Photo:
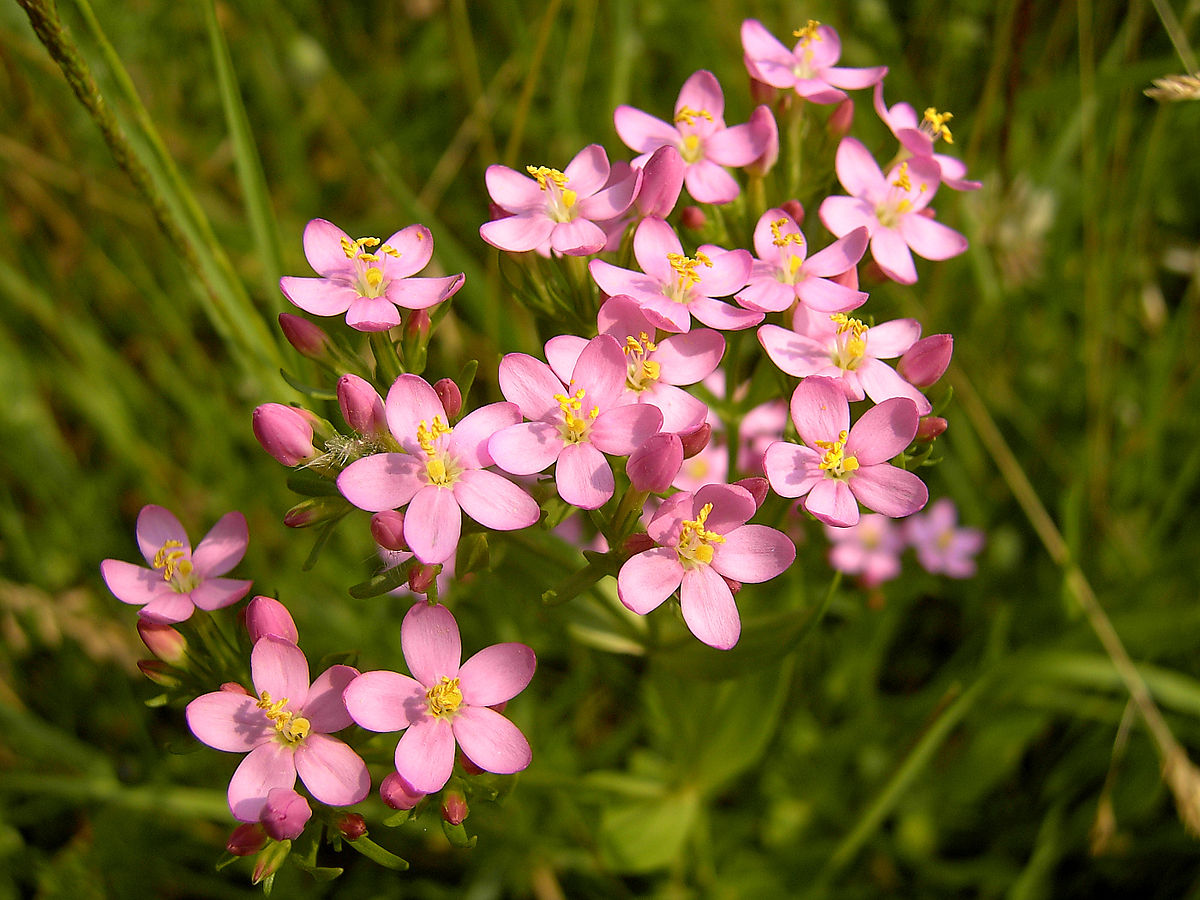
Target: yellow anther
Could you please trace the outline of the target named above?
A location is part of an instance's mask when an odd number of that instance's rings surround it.
[[[675,124],[685,124],[690,127],[694,126],[696,118],[702,119],[713,123],[714,119],[711,113],[705,109],[694,110],[687,106],[683,106],[675,115],[674,120]]]
[[[694,520],[684,520],[681,524],[681,529],[677,546],[677,552],[683,564],[692,563],[710,564],[714,554],[714,544],[724,543],[726,537],[703,527],[714,506],[710,503],[704,505]]]
[[[646,354],[653,352],[657,349],[657,344],[651,340],[647,332],[641,332],[638,337],[627,336],[624,351],[629,358],[628,363],[626,384],[629,389],[640,392],[646,389],[660,378],[661,371],[660,363],[645,358]]]
[[[384,277],[382,271],[375,267],[369,267],[364,273],[364,277],[369,287],[373,289],[378,288]]]
[[[286,709],[289,700],[285,697],[273,702],[269,692],[263,691],[256,705],[263,710],[267,718],[273,722],[276,731],[287,743],[297,743],[304,739],[310,731],[311,725],[309,720]]]
[[[590,422],[596,419],[600,412],[598,407],[594,406],[582,416],[584,404],[585,390],[581,387],[573,395],[555,394],[554,398],[559,404],[563,419],[563,424],[561,432],[563,439],[570,443],[581,443],[590,426]]]
[[[947,144],[953,144],[953,137],[946,123],[954,117],[951,112],[938,113],[934,107],[929,107],[924,112],[920,129],[927,131],[935,140],[940,137],[945,140]]]
[[[785,218],[781,218],[771,223],[770,226],[774,245],[781,248],[791,243],[803,246],[804,240],[802,233],[790,232],[785,235],[782,231],[782,227],[786,225],[789,220]]]
[[[797,38],[806,43],[813,40],[820,40],[821,36],[818,31],[821,22],[810,18],[803,27],[793,30],[793,37]]]
[[[693,286],[700,282],[701,276],[696,270],[697,266],[702,264],[706,267],[712,267],[713,263],[706,254],[699,251],[694,259],[678,253],[668,253],[667,258],[671,267],[679,276],[677,290],[680,295],[684,294]],[[682,302],[683,296],[675,298]]]
[[[354,259],[358,251],[358,245],[347,237],[343,236],[340,240],[340,245],[344,253],[348,259]]]
[[[829,472],[832,477],[842,477],[852,473],[859,468],[859,464],[855,456],[845,456],[845,446],[848,435],[847,431],[842,430],[836,441],[827,441],[815,440],[814,444],[825,451],[819,467],[823,470]]]
[[[459,679],[442,676],[439,682],[428,689],[426,693],[429,712],[433,717],[442,717],[450,715],[457,711],[463,701],[463,697],[459,684]]]
[[[377,246],[381,243],[379,238],[375,237],[365,237],[358,239],[357,243],[362,248],[373,248]]]
[[[193,564],[186,557],[182,542],[175,540],[167,540],[157,552],[153,561],[153,568],[163,570],[164,581],[171,582],[177,573],[184,578],[193,572]]]
[[[846,370],[853,370],[858,366],[866,352],[866,338],[869,328],[860,320],[850,317],[843,313],[831,314],[830,319],[838,326],[835,339],[836,349],[832,358],[835,364]]]
[[[897,172],[897,176],[894,185],[899,188],[905,191],[912,191],[912,183],[908,171],[908,163],[903,161]]]
[[[541,190],[548,190],[548,182],[553,182],[555,186],[561,190],[567,185],[568,178],[564,173],[556,169],[544,166],[535,167],[531,165],[527,165],[526,170],[530,176],[534,177],[537,181]]]
[[[362,261],[371,263],[378,262],[380,258],[378,254],[365,252],[359,253],[357,258]]]
[[[400,251],[387,244],[382,244],[379,249],[381,252],[398,259],[401,255]]]
[[[419,445],[428,457],[432,458],[437,452],[435,445],[436,440],[441,436],[451,434],[453,429],[443,421],[440,416],[434,416],[431,426],[423,420],[418,424],[417,433],[417,440]]]

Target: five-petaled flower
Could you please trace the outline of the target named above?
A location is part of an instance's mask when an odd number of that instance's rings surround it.
[[[842,89],[851,90],[865,88],[881,81],[887,71],[887,67],[853,68],[835,66],[841,54],[840,39],[835,30],[812,20],[794,32],[797,42],[791,52],[757,20],[747,19],[742,23],[741,34],[745,64],[750,75],[756,80],[781,89],[794,89],[798,95],[813,103],[824,104],[838,103],[848,97]]]

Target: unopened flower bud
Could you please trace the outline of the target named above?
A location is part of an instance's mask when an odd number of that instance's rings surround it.
[[[375,542],[386,550],[395,551],[406,551],[410,549],[404,537],[404,514],[396,510],[386,510],[374,514],[370,521],[370,531]]]
[[[642,183],[635,201],[636,208],[642,216],[665,218],[674,210],[683,185],[686,166],[677,149],[670,145],[665,145],[654,151],[643,167]]]
[[[367,834],[367,828],[364,817],[357,813],[345,813],[336,822],[337,829],[347,840],[355,841]]]
[[[766,478],[759,476],[753,476],[737,481],[735,484],[745,489],[752,495],[757,507],[761,507],[768,494],[769,488],[769,483]]]
[[[147,678],[156,684],[168,688],[177,688],[181,683],[180,679],[175,675],[172,667],[158,659],[138,660],[137,666]]]
[[[897,371],[904,378],[918,388],[928,387],[940,379],[948,366],[953,352],[953,337],[948,334],[936,334],[916,341],[900,358],[897,365]]]
[[[242,824],[235,828],[227,841],[226,850],[234,856],[247,856],[258,852],[266,843],[267,835],[260,822]]]
[[[633,451],[626,464],[626,472],[635,490],[656,493],[666,492],[678,474],[684,459],[683,445],[679,435],[668,432],[659,432],[646,440]]]
[[[486,771],[470,760],[467,756],[460,751],[457,755],[457,760],[459,765],[467,775],[482,775]]]
[[[852,99],[848,98],[839,103],[830,115],[827,124],[828,132],[833,139],[839,140],[850,132],[854,117],[854,103]]]
[[[373,386],[359,376],[352,374],[345,374],[339,379],[336,389],[339,405],[345,422],[353,429],[363,435],[372,435],[387,432],[387,426],[384,402]]]
[[[739,593],[743,586],[741,582],[735,580],[725,576],[721,576],[729,588],[731,593],[735,596]]]
[[[341,517],[346,511],[348,506],[346,501],[341,496],[326,496],[309,498],[297,504],[286,512],[283,519],[285,526],[293,528],[304,528],[323,523]]]
[[[300,835],[312,814],[310,806],[305,798],[290,788],[274,788],[269,791],[262,815],[262,825],[269,836],[277,841],[292,840]]]
[[[276,873],[291,852],[291,841],[275,842],[261,852],[257,858],[252,873],[252,883],[256,885],[260,883],[266,878]]]
[[[684,458],[689,459],[697,455],[707,447],[712,434],[712,425],[706,422],[688,431],[679,434],[682,444]]]
[[[170,625],[139,619],[136,626],[143,643],[157,659],[174,666],[182,666],[187,658],[188,644],[186,638]]]
[[[755,177],[763,177],[771,170],[778,158],[780,145],[777,123],[769,108],[765,105],[760,105],[751,114],[748,124],[755,139],[763,148],[761,155],[745,167],[747,172]]]
[[[266,451],[279,462],[287,466],[295,466],[313,459],[319,454],[313,443],[314,433],[311,421],[298,409],[278,403],[267,403],[256,408],[253,413],[252,424],[254,435]]]
[[[781,204],[780,208],[790,216],[791,216],[798,226],[803,224],[805,216],[805,211],[803,206],[799,200],[795,199],[790,199]]]
[[[704,212],[699,207],[692,205],[684,207],[681,212],[680,221],[681,228],[692,230],[701,230],[707,225],[707,218]]]
[[[638,532],[629,536],[625,541],[622,548],[625,553],[632,556],[658,546],[654,540],[645,532]]]
[[[920,418],[918,428],[915,437],[916,441],[927,442],[932,441],[945,432],[948,426],[947,420],[941,417],[931,415]]]
[[[459,790],[448,790],[444,796],[442,808],[442,815],[444,820],[451,825],[459,825],[468,817],[469,809],[465,797]]]
[[[299,316],[287,313],[280,313],[278,319],[280,326],[288,342],[300,353],[309,359],[322,359],[327,355],[331,345],[330,339],[326,332],[317,325]]]
[[[253,598],[247,606],[245,616],[245,625],[252,644],[264,637],[271,636],[279,638],[294,644],[298,642],[298,630],[291,615],[284,605],[274,598],[260,595]]]
[[[440,566],[417,563],[409,570],[408,579],[408,587],[412,592],[425,595],[435,583],[437,576],[440,572]]]
[[[461,392],[457,384],[451,378],[444,378],[437,381],[433,386],[434,390],[441,402],[444,410],[451,421],[455,420],[462,411],[463,401]]]
[[[431,327],[431,320],[427,311],[423,310],[413,310],[406,318],[404,336],[409,339],[427,336]]]
[[[384,778],[380,785],[379,792],[384,803],[393,809],[404,810],[412,809],[426,796],[414,788],[397,772],[392,772]]]

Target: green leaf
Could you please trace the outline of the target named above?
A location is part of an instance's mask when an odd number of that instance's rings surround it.
[[[409,863],[405,860],[375,843],[368,838],[364,836],[352,841],[344,842],[366,857],[379,864],[395,871],[406,871],[409,867]]]
[[[670,866],[680,854],[696,821],[700,806],[700,795],[694,790],[689,789],[650,800],[610,807],[602,814],[600,828],[601,848],[608,862],[617,871],[629,873],[647,872]]]
[[[776,729],[790,683],[791,663],[789,659],[782,666],[733,682],[721,685],[717,701],[705,709],[705,716],[712,726],[707,739],[700,744],[696,761],[695,776],[704,788],[714,788],[754,765],[763,754]]]
[[[349,588],[349,592],[352,597],[359,599],[364,599],[382,595],[406,584],[409,571],[416,562],[415,557]]]
[[[452,846],[462,849],[469,849],[474,848],[478,840],[478,835],[468,835],[465,828],[461,823],[456,825],[451,824],[443,819],[442,821],[443,831]]]

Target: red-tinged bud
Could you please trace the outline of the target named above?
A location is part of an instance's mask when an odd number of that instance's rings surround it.
[[[706,422],[688,431],[679,434],[682,444],[684,458],[689,459],[697,455],[707,447],[712,435],[712,425]]]
[[[465,797],[459,790],[448,790],[444,796],[442,808],[443,820],[452,825],[459,825],[469,816],[469,809]]]
[[[772,169],[778,158],[780,145],[778,127],[776,121],[767,105],[760,105],[753,112],[748,122],[753,137],[764,148],[758,157],[744,168],[749,174],[758,177],[763,177]]]
[[[466,774],[474,776],[483,774],[486,770],[482,769],[474,763],[460,751],[457,755],[458,763]]]
[[[224,692],[238,694],[246,696],[253,696],[245,687],[238,683],[234,682],[227,682],[220,685],[219,690]]]
[[[313,443],[314,433],[311,421],[298,409],[278,403],[268,403],[258,407],[253,411],[252,424],[254,435],[266,451],[279,462],[287,466],[295,466],[313,459],[319,454]]]
[[[653,435],[636,448],[627,460],[626,472],[635,490],[654,493],[666,492],[682,467],[684,450],[680,436],[666,431]]]
[[[931,415],[923,417],[920,419],[915,438],[916,441],[927,442],[932,441],[945,432],[948,426],[947,420],[941,417]]]
[[[181,667],[187,660],[188,643],[185,637],[172,627],[166,624],[151,622],[144,619],[139,619],[136,626],[140,637],[145,645],[156,658],[173,666]]]
[[[336,821],[336,828],[347,840],[355,841],[367,834],[367,827],[364,817],[357,813],[345,813]]]
[[[242,824],[235,828],[227,841],[226,850],[234,856],[247,856],[259,852],[267,841],[267,835],[262,825],[256,822]]]
[[[377,544],[387,550],[394,551],[406,551],[410,549],[404,537],[404,514],[396,510],[387,510],[373,514],[370,523],[370,530],[373,538]]]
[[[463,398],[458,386],[451,378],[444,378],[437,381],[433,386],[434,390],[441,402],[444,410],[451,421],[456,420],[462,410]]]
[[[686,166],[675,146],[665,145],[655,150],[643,167],[642,183],[635,201],[636,208],[643,217],[656,217],[665,219],[675,208],[683,185]]]
[[[773,86],[751,77],[749,86],[751,99],[755,104],[773,104],[778,95],[778,90]]]
[[[830,276],[830,280],[838,284],[853,290],[859,290],[859,279],[857,266],[854,266],[844,272],[834,276]],[[875,272],[881,276],[882,272],[872,260],[869,264],[875,266]]]
[[[739,593],[743,586],[741,582],[732,579],[725,576],[721,576],[729,588],[732,594],[735,596]]]
[[[791,216],[798,226],[803,224],[805,216],[805,211],[801,202],[795,198],[784,202],[780,208],[790,216]]]
[[[257,885],[266,878],[276,873],[291,852],[291,841],[274,842],[265,848],[256,859],[252,874],[252,883]]]
[[[684,207],[681,212],[680,221],[681,227],[691,230],[701,230],[707,225],[707,217],[703,211],[699,207],[692,205]]]
[[[428,336],[431,326],[431,320],[427,311],[423,310],[413,310],[407,317],[404,330],[405,337],[409,339]]]
[[[408,579],[408,587],[412,592],[425,595],[435,583],[440,570],[440,565],[416,564],[409,570]]]
[[[769,483],[766,478],[759,476],[754,476],[737,481],[735,484],[745,489],[752,495],[757,507],[761,507],[767,497],[769,490]]]
[[[338,380],[336,391],[339,404],[345,423],[359,433],[365,435],[375,435],[388,431],[383,400],[372,385],[357,375],[347,373]]]
[[[930,387],[941,378],[949,364],[953,350],[953,337],[948,334],[936,334],[916,341],[901,357],[897,365],[897,370],[901,376],[918,388]]]
[[[828,132],[833,139],[839,140],[850,132],[854,117],[854,103],[852,99],[848,98],[839,103],[832,112],[827,123]]]
[[[252,644],[264,637],[271,636],[279,638],[294,644],[298,642],[298,630],[291,615],[284,605],[274,598],[259,595],[253,598],[247,606],[245,617],[245,625]]]
[[[507,706],[508,700],[504,700],[499,703],[491,705],[489,708],[499,713],[503,713]]]
[[[317,325],[299,316],[287,313],[280,313],[278,319],[280,326],[288,342],[300,353],[310,359],[322,359],[327,356],[331,346],[331,340],[325,331]]]
[[[416,790],[398,772],[392,772],[384,778],[380,785],[379,792],[384,803],[393,809],[406,810],[414,808],[426,795]]]
[[[511,217],[513,214],[494,202],[489,200],[488,205],[489,219],[493,221]]]
[[[147,660],[138,660],[137,666],[147,678],[156,684],[168,688],[177,688],[181,683],[180,679],[175,675],[172,667],[158,659],[151,659]]]
[[[625,541],[622,548],[625,553],[631,556],[651,549],[659,545],[645,532],[638,532],[629,536]]]
[[[339,518],[344,515],[348,508],[348,503],[341,496],[327,496],[310,498],[300,502],[285,513],[283,521],[287,527],[296,528],[305,528]]]
[[[300,836],[312,814],[310,806],[305,798],[290,788],[274,788],[269,791],[262,815],[262,825],[269,836],[277,841],[292,840]]]

